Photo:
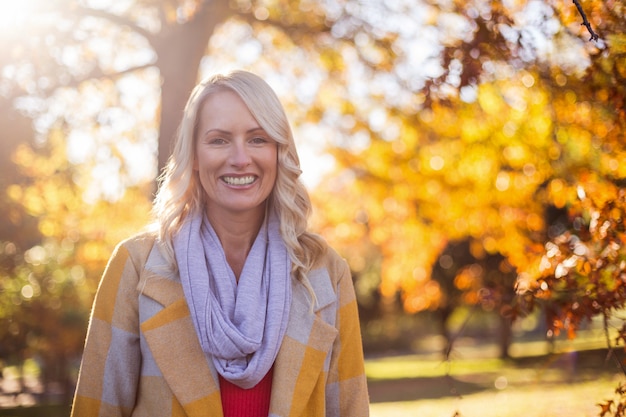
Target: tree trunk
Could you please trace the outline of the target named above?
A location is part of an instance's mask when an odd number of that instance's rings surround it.
[[[499,339],[500,359],[510,359],[510,354],[509,350],[512,342],[512,324],[511,319],[499,315],[500,326],[499,333]]]
[[[448,323],[449,319],[455,309],[448,307],[444,307],[436,311],[436,313],[438,320],[438,324],[439,330],[441,334],[444,338],[445,344],[442,353],[445,360],[449,359],[450,354],[453,348],[454,339],[450,331]]]
[[[158,151],[158,173],[162,171],[170,155],[174,138],[183,115],[184,106],[193,88],[198,81],[199,66],[202,58],[205,54],[209,41],[216,27],[227,19],[231,14],[227,0],[214,0],[210,2],[204,2],[200,9],[190,22],[182,24],[175,23],[163,30],[161,41],[155,47],[158,58],[157,66],[160,70],[162,83],[160,125]]]

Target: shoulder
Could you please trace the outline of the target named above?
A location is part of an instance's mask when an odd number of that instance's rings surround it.
[[[333,281],[337,281],[350,274],[348,263],[339,253],[324,240],[324,251],[318,256],[313,265],[312,270],[321,269],[326,269],[330,277]]]
[[[136,264],[144,264],[153,248],[157,239],[157,235],[156,232],[150,231],[142,231],[125,239],[118,244],[115,249],[114,256],[121,252],[126,253],[131,260]]]
[[[144,230],[128,237],[120,242],[119,242],[118,246],[123,246],[127,248],[138,248],[148,246],[152,246],[157,239],[157,235],[156,231],[148,230]]]
[[[323,304],[327,298],[322,294],[329,294],[328,288],[332,288],[333,297],[337,302],[337,306],[341,307],[355,301],[355,293],[351,270],[347,261],[332,247],[326,244],[326,249],[323,254],[318,257],[313,267],[308,275],[309,280],[316,293],[319,302]]]

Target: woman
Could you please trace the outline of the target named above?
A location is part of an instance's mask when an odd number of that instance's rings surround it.
[[[294,141],[284,110],[272,89],[261,78],[248,72],[238,71],[213,77],[195,87],[188,102],[172,156],[164,172],[154,206],[157,228],[119,244],[105,271],[95,299],[72,412],[73,417],[108,416],[271,417],[286,416],[368,416],[368,399],[356,301],[348,265],[319,237],[306,230],[311,201],[298,178],[301,172]]]

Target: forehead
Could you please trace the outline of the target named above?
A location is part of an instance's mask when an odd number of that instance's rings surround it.
[[[234,125],[244,125],[248,127],[258,127],[259,123],[255,119],[245,103],[238,94],[228,89],[222,89],[208,95],[204,100],[199,109],[198,114],[198,125],[208,127],[216,127]]]

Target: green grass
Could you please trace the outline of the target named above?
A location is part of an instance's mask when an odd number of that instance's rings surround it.
[[[368,360],[366,364],[366,373],[369,380],[387,380],[409,378],[418,376],[423,377],[439,377],[448,374],[459,375],[476,373],[477,372],[496,372],[504,366],[504,361],[497,359],[483,359],[455,360],[447,361],[435,359],[421,359],[415,356],[408,356],[388,357],[372,360]]]
[[[462,417],[597,417],[600,409],[596,404],[602,400],[613,398],[613,393],[616,381],[606,380],[567,384],[538,384],[534,386],[518,387],[511,387],[501,390],[492,390],[456,397],[393,402],[372,403],[370,407],[371,417],[406,417],[421,416],[451,417],[458,413]]]
[[[425,359],[418,356],[404,356],[367,359],[366,364],[371,403],[370,409],[372,417],[453,416],[457,413],[461,417],[597,417],[600,410],[597,403],[616,398],[614,392],[619,381],[623,381],[625,377],[612,361],[606,362],[606,350],[598,349],[574,353],[570,352],[552,355],[532,355],[507,361],[485,358],[456,359],[449,362]]]

